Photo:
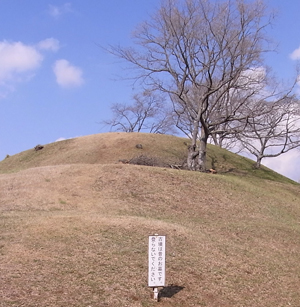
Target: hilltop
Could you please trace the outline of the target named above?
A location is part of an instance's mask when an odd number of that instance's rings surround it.
[[[0,173],[5,173],[14,172],[35,167],[74,164],[113,164],[123,162],[127,162],[133,164],[143,164],[152,166],[173,167],[181,166],[186,161],[187,145],[190,143],[188,139],[169,135],[138,133],[120,133],[116,132],[91,135],[42,145],[43,149],[37,151],[33,148],[15,155],[8,157],[0,162]],[[253,168],[254,161],[232,153],[228,151],[212,145],[208,145],[207,164],[208,169],[214,169],[220,174],[230,174],[243,175],[262,178],[287,183],[296,183],[291,180],[263,166],[260,170]],[[142,145],[142,149],[136,147],[136,145]]]
[[[208,168],[214,168],[218,174],[206,174],[177,169],[184,161],[188,140],[174,136],[132,133],[107,133],[82,137],[44,145],[43,149],[37,151],[33,148],[10,157],[0,162],[0,284],[1,306],[158,306],[151,298],[151,290],[147,288],[147,235],[158,233],[167,235],[167,258],[166,277],[167,287],[161,293],[160,306],[247,306],[251,307],[298,306],[300,298],[299,287],[300,265],[298,260],[300,251],[300,185],[266,168],[259,170],[252,169],[253,161],[213,146],[208,147]],[[141,161],[148,165],[135,165]]]

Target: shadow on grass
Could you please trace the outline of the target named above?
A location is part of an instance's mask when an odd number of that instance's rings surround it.
[[[184,289],[184,287],[176,285],[170,285],[165,287],[159,291],[159,297],[161,298],[163,297],[170,298],[172,297],[179,292]]]

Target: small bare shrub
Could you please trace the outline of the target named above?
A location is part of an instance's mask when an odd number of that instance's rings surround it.
[[[149,157],[144,155],[140,155],[140,156],[135,157],[130,160],[129,163],[130,164],[140,165],[149,166],[165,167],[169,167],[170,166],[163,162],[159,159],[155,157]]]

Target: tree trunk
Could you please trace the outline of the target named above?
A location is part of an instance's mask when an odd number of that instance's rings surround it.
[[[190,145],[188,148],[188,152],[187,163],[188,169],[193,171],[197,170],[197,161],[196,157],[198,156],[199,152],[197,152],[196,147],[194,145]]]
[[[216,133],[211,133],[211,136],[213,140],[214,144],[215,145],[221,147],[220,142],[217,137]]]
[[[202,127],[201,129],[201,133],[199,149],[198,166],[199,171],[202,172],[206,172],[206,156],[207,146],[208,134],[206,133],[205,128]]]
[[[256,169],[260,169],[261,165],[262,157],[258,156],[260,157],[257,157],[257,160],[254,166]]]
[[[199,122],[195,120],[192,135],[192,143],[188,148],[187,165],[188,169],[193,171],[197,170],[197,159],[196,159],[199,154],[198,150],[197,149],[197,139],[199,126]]]

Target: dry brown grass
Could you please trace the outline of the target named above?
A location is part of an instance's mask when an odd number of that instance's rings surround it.
[[[2,161],[0,167],[0,172],[10,172],[33,167],[58,165],[67,164],[102,164],[117,163],[120,159],[129,160],[145,153],[152,157],[158,157],[166,163],[181,163],[184,159],[186,149],[186,145],[184,144],[187,140],[183,138],[179,138],[172,136],[138,133],[107,133],[103,134],[97,134],[58,142],[45,145],[43,150],[37,151],[31,149],[10,157]],[[137,149],[136,144],[142,144],[144,149]]]
[[[299,288],[300,270],[299,258],[300,248],[300,185],[267,180],[248,175],[242,170],[242,177],[227,171],[218,175],[204,174],[164,168],[119,164],[118,159],[130,159],[141,153],[135,147],[136,143],[143,143],[143,153],[171,163],[178,162],[185,148],[182,138],[169,137],[164,148],[160,149],[160,140],[167,140],[165,136],[128,134],[109,134],[109,138],[104,135],[91,136],[49,145],[39,152],[28,151],[2,161],[0,167],[4,173],[0,176],[0,307],[66,306],[156,306],[151,297],[152,293],[147,287],[147,235],[158,233],[167,235],[167,278],[168,290],[183,289],[169,298],[165,293],[158,306],[245,306],[250,307],[299,306],[300,296]],[[222,166],[227,170],[233,167],[227,160],[229,166]]]

